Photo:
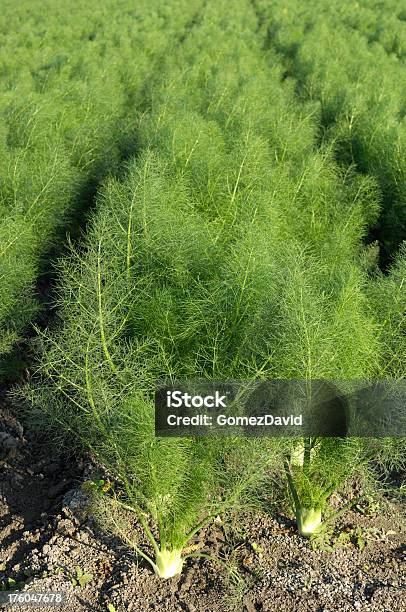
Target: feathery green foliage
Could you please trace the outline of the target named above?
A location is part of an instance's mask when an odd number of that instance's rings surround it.
[[[59,264],[60,278],[58,300],[61,327],[41,333],[44,351],[36,381],[27,392],[35,417],[63,441],[89,449],[117,480],[121,491],[102,499],[105,520],[151,564],[157,574],[165,578],[180,573],[189,543],[196,531],[252,493],[275,466],[284,467],[301,532],[307,536],[320,526],[330,494],[370,459],[372,444],[352,439],[291,440],[279,444],[270,439],[155,439],[153,396],[155,379],[226,379],[269,378],[345,380],[359,378],[399,377],[404,370],[404,344],[397,332],[404,327],[404,252],[386,276],[376,270],[373,249],[363,244],[382,212],[382,178],[371,161],[371,176],[361,174],[342,156],[337,160],[338,145],[347,152],[350,141],[336,135],[320,139],[320,123],[325,121],[325,109],[317,96],[297,97],[298,82],[285,74],[282,43],[268,48],[256,13],[249,1],[239,0],[233,13],[226,2],[206,3],[188,35],[167,57],[160,68],[166,77],[150,84],[150,105],[134,124],[140,154],[126,163],[121,177],[107,180],[99,192],[84,246],[74,248]],[[143,547],[129,535],[128,521],[119,509],[129,511],[142,526],[151,549]],[[396,456],[385,441],[375,441],[374,458],[383,465]],[[340,104],[329,92],[333,85],[325,72],[320,72],[320,87],[325,87],[327,104]],[[365,135],[377,126],[363,115]],[[288,22],[294,42],[303,34]],[[276,2],[272,14],[276,21],[281,6]]]
[[[234,248],[228,261],[223,262],[224,250],[239,236],[239,218],[228,228],[228,222],[245,205],[251,203],[248,186],[257,176],[256,160],[264,148],[257,138],[248,138],[246,124],[226,130],[226,117],[222,117],[220,82],[213,83],[213,118],[206,109],[207,79],[211,72],[227,70],[236,56],[240,55],[233,85],[237,94],[241,80],[250,81],[252,77],[244,65],[246,59],[257,59],[244,40],[244,16],[237,15],[224,33],[221,29],[228,8],[224,2],[221,10],[207,5],[199,25],[180,49],[167,60],[168,87],[158,85],[152,93],[154,110],[140,123],[140,142],[145,144],[142,156],[129,162],[125,181],[109,180],[99,198],[84,254],[75,253],[62,264],[61,314],[65,325],[57,337],[49,336],[41,386],[33,391],[33,402],[49,410],[52,423],[73,434],[118,478],[122,488],[122,497],[108,500],[105,513],[125,540],[127,531],[115,513],[116,503],[132,511],[142,525],[153,551],[149,553],[131,540],[135,550],[149,562],[160,577],[167,578],[181,571],[188,540],[219,513],[236,504],[278,459],[277,445],[254,440],[218,439],[155,439],[152,394],[156,377],[239,376],[242,372],[236,356],[241,339],[221,330],[230,311],[234,309],[238,326],[238,302],[242,300],[241,274],[228,268],[236,265]],[[197,67],[191,50],[214,30],[223,47],[210,50]],[[173,109],[190,98],[189,93],[194,91],[195,103],[185,111],[185,122],[173,123]],[[213,146],[204,135],[206,123],[222,144],[212,162]],[[213,185],[212,196],[214,203],[208,202],[204,180]],[[180,90],[188,59],[189,78]],[[253,151],[245,169],[246,145]],[[226,295],[222,294],[222,277],[226,283],[230,273]],[[218,349],[220,358],[215,366],[212,357]],[[229,37],[235,29],[241,36]]]
[[[0,31],[3,40],[0,55],[0,150],[2,166],[0,190],[0,356],[9,352],[37,311],[35,283],[39,273],[45,269],[45,261],[55,249],[74,219],[78,220],[100,181],[109,173],[119,173],[122,159],[137,148],[133,126],[135,119],[149,104],[147,79],[151,84],[158,76],[156,68],[162,58],[183,36],[201,3],[179,1],[168,10],[157,2],[139,2],[135,9],[129,1],[107,2],[80,2],[70,9],[60,2],[4,2],[0,19]]]
[[[383,205],[379,219],[371,228],[370,239],[379,239],[381,263],[386,266],[391,263],[401,242],[406,238],[406,178],[405,153],[406,142],[404,102],[406,95],[404,57],[405,23],[399,17],[401,4],[395,3],[393,14],[387,5],[379,3],[387,21],[382,20],[375,3],[326,3],[316,0],[303,4],[293,0],[289,3],[256,0],[255,4],[260,15],[263,29],[268,33],[268,44],[282,53],[288,73],[297,81],[298,94],[305,100],[311,99],[320,106],[323,133],[322,138],[334,143],[337,157],[345,164],[354,164],[360,172],[369,174],[377,178],[382,194]],[[369,24],[370,31],[356,25],[364,22],[365,10],[375,16],[375,25]],[[387,42],[378,43],[382,35],[387,37]]]

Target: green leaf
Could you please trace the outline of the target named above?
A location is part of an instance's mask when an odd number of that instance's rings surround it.
[[[79,583],[81,587],[83,587],[87,584],[93,579],[93,575],[89,573],[84,573],[79,579]]]

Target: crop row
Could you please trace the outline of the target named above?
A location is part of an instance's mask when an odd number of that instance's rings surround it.
[[[334,21],[351,30],[357,30],[368,39],[369,43],[380,43],[388,53],[397,55],[403,61],[406,57],[406,12],[398,0],[390,0],[383,3],[378,0],[362,0],[356,3],[349,1],[333,3],[329,5],[318,3],[312,6],[326,14],[330,20],[334,15]]]
[[[397,249],[406,236],[406,131],[404,102],[406,98],[403,56],[387,52],[384,46],[371,40],[371,35],[363,29],[350,28],[351,14],[357,9],[349,3],[332,3],[313,2],[303,5],[294,1],[289,3],[258,0],[255,4],[260,15],[263,29],[268,32],[268,44],[276,49],[284,56],[287,69],[297,82],[298,93],[306,100],[312,100],[320,106],[323,137],[335,143],[336,155],[342,163],[355,165],[359,172],[375,176],[381,190],[382,204],[380,218],[371,232],[371,239],[378,239],[381,247],[380,262],[385,267],[392,261]],[[390,15],[385,3],[385,15]],[[404,21],[398,20],[404,30]],[[380,38],[377,25],[376,36]],[[394,13],[391,19],[398,19]]]
[[[2,169],[0,188],[0,355],[8,354],[38,310],[34,284],[39,273],[50,268],[43,263],[58,247],[72,218],[78,222],[103,176],[118,172],[123,158],[136,151],[133,125],[135,118],[148,104],[148,87],[160,75],[156,68],[163,56],[184,36],[200,7],[200,1],[185,2],[181,0],[171,7],[163,7],[160,2],[138,2],[136,8],[128,1],[77,2],[70,12],[63,2],[4,2],[0,19],[1,48],[0,53],[0,150]]]
[[[274,471],[285,474],[300,533],[308,535],[319,530],[332,492],[357,470],[365,479],[372,478],[371,457],[383,464],[401,461],[401,444],[390,441],[333,438],[277,441],[265,438],[155,438],[154,429],[153,381],[160,378],[214,380],[264,378],[334,379],[404,377],[405,367],[405,294],[402,289],[406,263],[402,256],[387,276],[382,276],[364,240],[379,216],[379,189],[375,179],[335,162],[335,139],[319,142],[320,104],[296,97],[296,81],[285,77],[285,64],[272,47],[264,51],[265,40],[251,2],[238,0],[232,12],[229,2],[206,3],[187,38],[160,62],[165,77],[150,84],[150,105],[135,124],[138,154],[125,164],[125,175],[107,180],[99,193],[84,245],[61,260],[58,300],[61,328],[42,333],[43,353],[36,381],[26,391],[33,418],[46,423],[56,438],[91,451],[116,482],[114,489],[97,499],[102,519],[149,562],[159,576],[166,578],[179,573],[187,556],[201,556],[190,544],[196,533],[220,515],[255,496]],[[136,539],[129,518],[132,514],[144,530],[145,542]]]

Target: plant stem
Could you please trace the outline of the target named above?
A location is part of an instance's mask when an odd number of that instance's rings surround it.
[[[144,530],[147,537],[153,547],[156,554],[158,553],[160,549],[146,521],[140,508],[136,507],[136,505],[132,506],[124,503],[117,499],[115,501],[123,508],[135,514],[141,525]]]
[[[101,239],[98,246],[97,269],[97,293],[98,299],[99,321],[100,334],[102,345],[103,351],[108,362],[110,368],[113,373],[117,375],[117,369],[113,362],[113,361],[109,352],[105,335],[103,315],[102,306],[102,298],[101,275]]]

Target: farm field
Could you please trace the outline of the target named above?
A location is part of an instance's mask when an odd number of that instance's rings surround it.
[[[406,14],[400,0],[344,2],[257,0],[139,0],[79,0],[70,6],[58,0],[3,1],[0,21],[0,608],[27,609],[30,595],[62,592],[61,610],[287,611],[406,610],[405,521],[406,416],[402,388],[406,373]],[[322,424],[332,424],[327,435],[316,429],[267,435],[187,435],[188,430],[166,437],[155,433],[157,381],[187,385],[282,382],[276,404],[292,411],[319,405]],[[384,385],[385,394],[369,400],[363,428],[348,435],[336,424],[368,386]]]

